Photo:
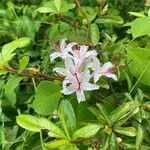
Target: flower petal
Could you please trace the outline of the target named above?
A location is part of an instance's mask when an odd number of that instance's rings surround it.
[[[68,69],[73,75],[75,72],[75,67],[72,59],[70,58],[66,58],[65,61],[65,65],[66,69]]]
[[[69,95],[75,92],[76,91],[72,91],[66,88],[63,88],[65,89],[61,90],[62,93],[66,95]]]
[[[98,53],[94,50],[93,50],[86,52],[85,56],[86,58],[94,56],[97,56]]]
[[[114,67],[114,65],[110,62],[105,63],[102,67],[99,67],[103,70],[108,70]]]
[[[55,52],[51,54],[50,55],[50,60],[53,61],[55,61],[53,60],[59,57],[62,57],[62,54],[59,52]]]
[[[97,84],[85,83],[83,84],[81,84],[81,88],[86,91],[90,91],[99,89],[99,86]]]
[[[77,99],[80,104],[81,101],[85,101],[85,97],[84,92],[83,90],[78,90],[80,91],[76,91]]]
[[[96,57],[92,57],[91,60],[92,58],[91,62],[92,60],[91,64],[92,63],[91,65],[93,70],[97,71],[100,67],[100,62],[98,58]]]
[[[66,74],[66,69],[65,68],[57,67],[52,70],[62,75],[66,76],[67,72]]]
[[[106,76],[106,77],[114,79],[116,82],[117,80],[117,76],[114,74],[109,73],[109,74],[104,75]]]
[[[80,55],[81,59],[83,57],[85,57],[85,53],[86,53],[89,47],[90,46],[82,45],[81,44],[80,48],[79,52],[80,50]]]
[[[81,83],[85,83],[86,81],[86,83],[89,82],[90,78],[91,79],[90,71],[87,69],[85,69],[82,73],[78,74],[78,77]]]
[[[100,75],[97,71],[95,72],[94,73],[94,83],[96,83],[99,79],[101,75],[101,73]]]
[[[66,41],[65,43],[66,39],[62,39],[60,43],[60,49],[62,53],[64,52],[66,45]]]

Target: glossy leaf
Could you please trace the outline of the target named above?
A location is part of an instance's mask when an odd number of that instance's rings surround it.
[[[143,18],[139,18],[132,22],[131,25],[131,33],[133,37],[134,38],[135,38],[146,35],[150,35],[149,24],[150,26],[150,17],[141,17]]]
[[[100,17],[96,19],[95,23],[98,24],[123,24],[123,19],[119,16],[103,16],[105,17]]]
[[[56,12],[56,10],[49,7],[40,7],[36,10],[40,13],[52,13]]]
[[[21,127],[26,129],[27,130],[35,132],[40,132],[41,129],[43,129],[42,125],[41,127],[38,121],[38,118],[34,116],[30,115],[20,115],[18,116],[17,116],[16,120],[18,125],[21,126]]]
[[[146,85],[150,86],[150,80],[146,80],[149,78],[150,74],[150,51],[149,49],[141,48],[130,48],[127,50],[128,58],[128,59],[132,61],[132,62],[129,66],[130,71],[134,77],[139,78],[140,76],[140,78],[139,82],[141,82]]]
[[[97,117],[98,121],[102,124],[106,124],[107,122],[103,116],[102,117],[101,113],[97,108],[93,107],[89,107],[88,109]]]
[[[60,113],[60,119],[62,124],[65,131],[68,136],[72,136],[72,135],[76,129],[76,117],[73,109],[71,104],[68,100],[64,100],[62,101],[61,101],[59,109]]]
[[[33,101],[32,106],[37,113],[40,114],[44,115],[48,115],[52,114],[55,109],[57,108],[58,102],[60,98],[61,95],[60,90],[61,90],[60,86],[52,82],[48,81],[42,81],[37,87],[36,91],[35,100]]]
[[[50,149],[54,149],[58,148],[63,145],[68,145],[69,143],[69,141],[64,139],[59,139],[61,140],[54,140],[50,142],[44,144],[45,146],[46,147]]]
[[[12,59],[15,54],[16,53],[12,53],[18,48],[22,48],[30,44],[31,40],[30,38],[25,37],[23,38],[22,38],[15,40],[14,41],[3,46],[2,50],[0,54],[0,66],[3,66],[7,64],[9,60],[10,61]]]
[[[111,125],[111,121],[108,114],[107,113],[104,107],[105,106],[103,106],[99,103],[96,104],[96,105],[100,111],[102,116],[103,116],[108,124]]]
[[[61,0],[54,0],[54,3],[57,10],[60,11],[61,5]]]
[[[142,13],[134,12],[128,12],[129,14],[137,17],[144,17],[146,16]]]
[[[89,138],[93,136],[99,131],[100,127],[99,125],[89,124],[91,125],[88,125],[79,129],[73,134],[72,138],[75,139],[80,137],[83,138]]]
[[[19,70],[20,72],[24,70],[28,64],[29,62],[29,57],[27,56],[23,56],[22,59],[19,60]]]
[[[133,127],[115,127],[114,130],[115,132],[126,135],[127,136],[133,137],[137,135],[136,129]]]
[[[111,150],[119,150],[119,147],[116,139],[116,135],[113,133],[112,133],[109,138],[108,149]]]
[[[13,106],[14,106],[14,105],[16,101],[16,93],[14,92],[15,88],[19,85],[20,82],[23,78],[24,77],[14,76],[9,79],[8,80],[4,88],[5,88],[5,93],[6,97],[8,100],[10,105]]]
[[[98,26],[94,23],[92,24],[90,24],[90,38],[92,42],[92,43],[94,46],[97,45],[98,42],[100,37],[100,34]]]
[[[135,105],[134,107],[134,102],[132,101],[133,102],[128,102],[124,103],[115,110],[110,114],[110,117],[113,123],[114,123],[119,120],[125,117],[130,113],[132,113],[130,112],[134,109]]]
[[[144,137],[144,131],[143,127],[139,124],[138,125],[137,133],[136,142],[136,150],[139,150],[142,144]]]
[[[61,12],[66,12],[71,9],[75,8],[76,5],[73,3],[67,3],[69,4],[65,4],[65,5],[61,7]]]
[[[46,129],[50,131],[51,134],[51,131],[54,135],[55,133],[55,137],[60,138],[66,138],[66,137],[62,131],[54,124],[48,120],[44,118],[39,118],[35,116],[29,115],[18,115],[16,119],[19,126],[21,126],[21,127],[26,129],[27,130],[35,132],[40,132],[41,129]],[[52,137],[54,137],[53,135]]]

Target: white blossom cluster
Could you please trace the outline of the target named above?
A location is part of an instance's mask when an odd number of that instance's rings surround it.
[[[57,52],[52,53],[50,56],[50,60],[53,61],[57,58],[59,57],[63,59],[64,61],[65,67],[63,68],[61,67],[57,67],[52,70],[56,72],[59,74],[64,76],[63,85],[63,89],[64,90],[60,91],[66,95],[72,94],[72,93],[76,92],[78,102],[85,101],[85,98],[84,91],[90,91],[99,89],[99,87],[96,83],[102,75],[112,79],[117,80],[117,76],[111,72],[111,69],[115,66],[110,62],[105,63],[103,66],[100,66],[100,62],[98,58],[97,59],[97,54],[96,50],[89,50],[89,46],[84,45],[78,46],[76,45],[78,44],[73,42],[67,45],[64,38],[60,43],[60,50]],[[93,81],[93,83],[90,82]]]

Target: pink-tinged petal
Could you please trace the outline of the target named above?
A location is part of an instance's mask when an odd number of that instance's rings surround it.
[[[66,39],[62,39],[60,43],[60,48],[61,52],[64,52],[66,45],[66,41],[65,43]]]
[[[59,74],[66,76],[67,72],[66,74],[66,69],[59,67],[57,67],[52,70],[56,72]]]
[[[110,62],[105,63],[101,68],[100,66],[99,72],[100,74],[105,76],[109,74],[111,74],[110,69],[114,67],[114,65]]]
[[[80,47],[79,53],[80,51],[80,58],[85,57],[85,53],[86,53],[89,47],[90,46],[82,45]]]
[[[53,61],[55,61],[53,60],[59,57],[62,57],[62,54],[59,52],[55,52],[51,54],[50,55],[50,60]]]
[[[106,77],[114,79],[116,82],[117,80],[117,76],[114,74],[109,73],[109,74],[104,75],[106,76]]]
[[[83,83],[85,84],[81,84],[81,88],[86,91],[90,91],[99,89],[99,86],[95,84],[87,83]]]
[[[80,91],[76,91],[77,99],[80,104],[81,101],[85,101],[85,97],[84,92],[83,90],[78,90]]]
[[[114,65],[110,62],[108,62],[104,64],[101,68],[101,70],[108,70],[114,67]]]

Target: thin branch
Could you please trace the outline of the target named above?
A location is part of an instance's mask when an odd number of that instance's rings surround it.
[[[63,77],[54,77],[56,76],[52,77],[47,75],[38,70],[39,69],[33,68],[28,68],[24,70],[21,72],[10,67],[6,66],[7,67],[0,68],[0,70],[5,71],[9,73],[17,75],[22,76],[29,78],[33,78],[41,80],[52,80],[50,81],[57,80],[61,81],[65,78]]]

